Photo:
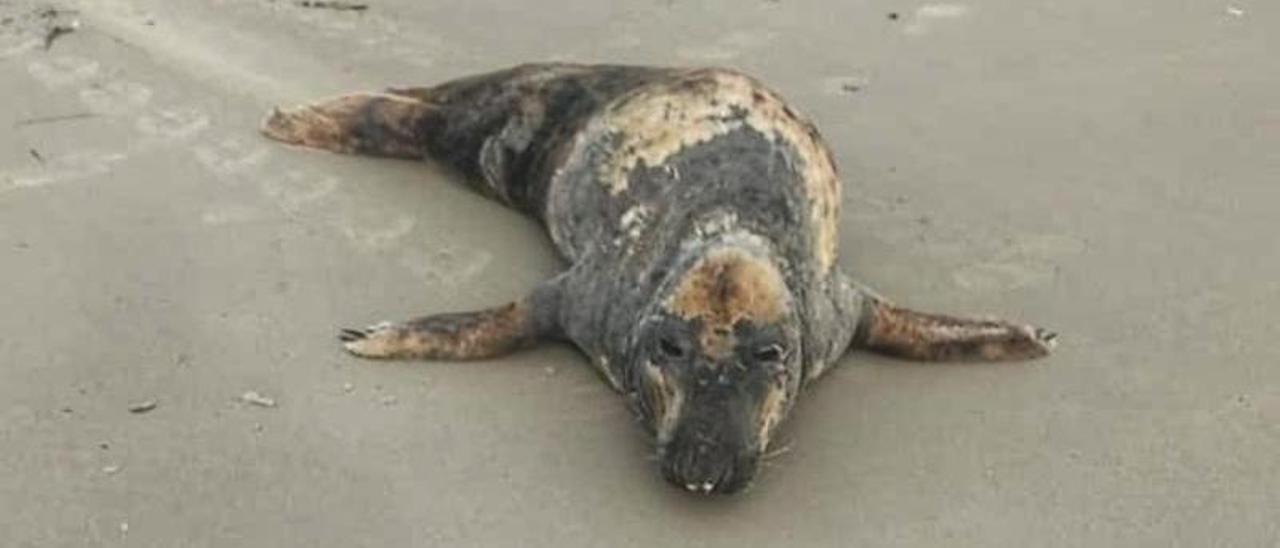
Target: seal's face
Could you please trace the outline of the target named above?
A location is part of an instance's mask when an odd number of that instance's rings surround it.
[[[761,456],[778,424],[788,411],[800,380],[799,322],[791,294],[776,266],[765,257],[734,247],[722,247],[703,254],[686,269],[675,274],[658,296],[636,337],[633,350],[639,413],[656,435],[662,472],[668,481],[693,491],[731,493],[745,487],[754,476]]]

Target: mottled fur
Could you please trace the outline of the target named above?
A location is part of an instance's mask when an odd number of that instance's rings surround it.
[[[841,187],[832,155],[811,123],[755,79],[730,70],[558,64],[534,64],[448,82],[438,86],[351,95],[295,109],[273,111],[264,124],[265,135],[284,142],[339,152],[410,158],[430,157],[460,170],[478,190],[540,220],[569,268],[521,301],[492,310],[438,315],[341,334],[348,351],[369,358],[488,359],[548,338],[566,339],[582,350],[613,387],[627,394],[643,424],[655,435],[663,476],[678,485],[700,492],[733,492],[749,484],[765,449],[805,383],[814,381],[852,346],[913,359],[1027,359],[1047,354],[1053,334],[1020,324],[924,314],[893,306],[862,289],[834,266]]]

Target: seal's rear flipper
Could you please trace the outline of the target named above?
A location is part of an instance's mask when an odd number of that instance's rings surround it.
[[[338,152],[410,159],[424,159],[427,153],[423,127],[435,109],[432,104],[395,94],[357,93],[286,110],[273,109],[263,123],[261,130],[267,137],[290,144]]]
[[[358,356],[377,359],[412,359],[467,360],[493,358],[533,345],[540,340],[557,336],[560,332],[559,323],[560,290],[557,278],[543,284],[528,297],[502,306],[483,310],[432,315],[400,323],[382,323],[363,329],[343,329],[338,336],[347,350]]]
[[[1057,334],[1037,327],[998,320],[961,318],[918,312],[895,306],[880,298],[865,296],[858,327],[852,343],[853,348],[865,348],[875,352],[903,358],[926,361],[1008,361],[1034,359],[1048,355],[1056,342]]]
[[[391,88],[381,93],[359,93],[288,110],[274,110],[263,123],[262,132],[271,138],[288,143],[339,152],[417,159],[430,157],[461,172],[478,191],[527,212],[541,212],[543,205],[544,160],[562,140],[603,106],[638,87],[670,74],[672,70],[625,66],[550,63],[529,65],[448,81],[435,86]]]

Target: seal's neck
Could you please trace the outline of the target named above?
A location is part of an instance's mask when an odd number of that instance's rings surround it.
[[[725,208],[717,208],[690,218],[688,221],[672,223],[681,231],[673,237],[679,241],[677,263],[684,262],[703,256],[716,249],[725,248],[736,248],[753,257],[773,259],[776,255],[776,249],[770,240],[744,223],[736,210]]]

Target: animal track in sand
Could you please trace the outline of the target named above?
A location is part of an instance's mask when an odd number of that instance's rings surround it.
[[[339,227],[350,240],[370,249],[383,249],[391,247],[405,236],[411,232],[416,225],[416,220],[406,215],[401,215],[392,219],[379,221],[375,223],[346,222]]]
[[[678,48],[676,53],[680,59],[705,63],[723,62],[732,60],[768,44],[777,36],[777,32],[767,31],[756,32],[740,31],[735,31],[721,36],[711,43],[686,46]]]
[[[88,81],[98,75],[100,71],[100,63],[95,60],[74,56],[58,56],[47,59],[36,59],[29,62],[27,68],[29,74],[47,88],[53,90]]]
[[[288,170],[284,174],[264,180],[263,185],[263,192],[289,214],[296,215],[306,206],[319,202],[332,193],[340,186],[340,180],[336,177],[295,170]]]
[[[80,90],[79,95],[81,102],[93,112],[105,115],[120,115],[140,110],[149,103],[153,94],[152,90],[148,87],[138,83],[124,80],[115,80],[92,86]]]
[[[903,29],[903,32],[909,35],[921,35],[926,34],[945,21],[959,20],[969,16],[972,10],[969,6],[962,4],[940,3],[922,5],[915,10],[912,18]]]
[[[172,139],[183,139],[191,137],[199,133],[208,127],[210,122],[209,117],[199,109],[188,107],[174,107],[172,108],[158,108],[143,114],[136,120],[135,127],[138,131],[147,135],[157,136]]]
[[[112,165],[125,159],[126,155],[122,153],[107,152],[83,151],[47,159],[41,165],[0,174],[0,193],[15,189],[40,187],[87,178],[108,173]]]
[[[246,170],[259,166],[265,162],[270,155],[269,149],[262,143],[250,142],[245,139],[233,137],[227,137],[215,143],[198,145],[192,148],[198,162],[217,176],[228,178]]]
[[[1083,251],[1085,246],[1083,241],[1070,236],[1057,234],[1022,234],[1008,238],[1005,245],[989,259],[970,263],[952,272],[952,279],[958,286],[971,291],[986,292],[1003,291],[1042,284],[1051,280],[1056,274],[1059,262],[1062,258],[1077,255]]]
[[[207,225],[222,225],[239,224],[255,220],[261,216],[260,212],[255,208],[251,206],[238,204],[226,204],[207,208],[201,215],[201,221]]]
[[[955,285],[973,292],[994,292],[1045,284],[1053,279],[1062,260],[1082,253],[1086,247],[1083,241],[1070,235],[1029,233],[1009,235],[1007,229],[980,225],[959,225],[922,214],[906,202],[863,197],[851,203],[847,209],[850,222],[857,223],[860,231],[892,248],[910,249],[933,260],[952,265],[950,278]]]
[[[43,40],[33,35],[25,34],[17,35],[0,35],[0,59],[5,59],[17,56],[36,49],[40,47],[43,42]]]
[[[416,275],[430,280],[434,284],[445,286],[453,286],[470,281],[493,262],[495,256],[487,251],[476,249],[461,251],[450,246],[446,246],[437,249],[406,253],[401,257],[401,264]]]

